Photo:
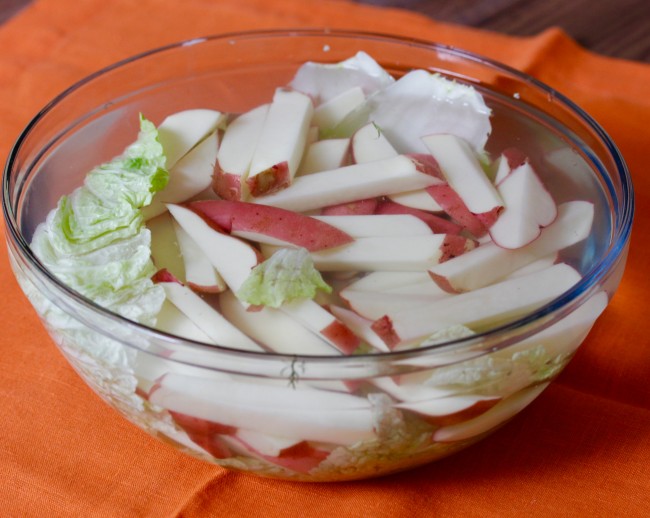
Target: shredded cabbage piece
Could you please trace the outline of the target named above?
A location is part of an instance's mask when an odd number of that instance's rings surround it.
[[[322,290],[329,294],[333,289],[326,284],[321,275],[316,269],[308,251],[303,248],[281,248],[272,254],[268,259],[256,266],[237,292],[237,298],[251,304],[269,306],[277,309],[284,303],[299,299],[313,299],[317,291]]]
[[[329,100],[351,88],[359,86],[367,96],[395,82],[393,77],[376,62],[373,58],[363,51],[359,51],[357,54],[343,61],[333,64],[327,64],[311,62],[306,63],[299,68],[289,85],[292,88],[308,95],[318,104]]]
[[[487,160],[486,153],[484,148],[492,129],[490,120],[491,110],[480,93],[473,87],[424,70],[415,70],[406,74],[393,83],[386,85],[368,97],[364,103],[352,111],[335,127],[328,132],[327,138],[351,136],[355,131],[368,122],[372,122],[376,124],[399,153],[430,153],[420,138],[432,134],[452,134],[467,141],[479,156],[482,162]]]
[[[554,356],[550,354],[543,344],[536,346],[509,354],[505,352],[489,354],[448,366],[435,369],[424,384],[434,387],[448,388],[458,394],[469,393],[484,395],[499,395],[504,397],[534,383],[550,380],[561,371],[571,355],[562,354]]]
[[[68,196],[62,196],[57,206],[37,228],[32,239],[31,247],[36,255],[52,273],[64,283],[98,304],[134,321],[152,325],[164,299],[164,290],[149,280],[156,271],[150,257],[150,232],[144,225],[141,208],[149,204],[154,194],[165,186],[169,177],[165,167],[165,156],[154,124],[141,116],[138,138],[118,157],[95,168],[87,174],[83,185]]]

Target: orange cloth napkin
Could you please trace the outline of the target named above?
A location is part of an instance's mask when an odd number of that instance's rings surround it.
[[[647,310],[650,221],[648,131],[650,120],[650,66],[600,57],[583,50],[559,30],[549,30],[534,38],[520,39],[442,24],[412,13],[351,4],[344,1],[260,0],[39,0],[0,29],[0,155],[4,159],[22,127],[55,94],[97,68],[146,49],[207,34],[257,28],[312,26],[367,29],[433,40],[473,50],[529,72],[579,103],[604,126],[622,149],[635,179],[638,209],[628,267],[621,288],[570,366],[544,394],[510,424],[479,444],[452,457],[412,471],[375,480],[334,484],[299,484],[274,481],[231,472],[184,456],[126,422],[89,390],[57,352],[12,277],[5,253],[0,257],[2,329],[0,333],[0,499],[2,516],[164,517],[311,516],[370,517],[467,516],[650,516],[650,321]]]

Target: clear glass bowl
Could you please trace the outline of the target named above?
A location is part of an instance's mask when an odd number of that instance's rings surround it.
[[[619,151],[599,125],[568,99],[534,79],[493,61],[453,48],[419,41],[362,33],[302,30],[231,34],[188,41],[148,52],[95,73],[58,96],[31,121],[12,149],[3,178],[3,202],[9,252],[15,275],[58,347],[88,385],[129,420],[160,439],[189,454],[226,467],[271,477],[308,481],[339,481],[377,476],[431,462],[473,444],[508,421],[533,400],[567,364],[616,290],[623,272],[632,223],[633,199],[631,180]],[[337,62],[364,49],[396,77],[415,67],[435,71],[478,88],[493,111],[493,132],[486,149],[494,155],[513,144],[527,152],[558,202],[575,198],[593,201],[596,211],[592,233],[586,241],[562,252],[562,258],[583,274],[580,282],[562,296],[524,317],[466,338],[405,352],[339,357],[290,356],[244,352],[188,341],[133,323],[105,310],[58,282],[29,249],[32,233],[60,198],[82,183],[86,171],[120,153],[137,132],[138,112],[157,123],[174,111],[200,107],[238,113],[267,101],[276,87],[287,83],[304,61]],[[167,397],[151,402],[147,394],[162,387]]]

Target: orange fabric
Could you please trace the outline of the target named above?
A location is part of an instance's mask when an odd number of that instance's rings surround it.
[[[344,1],[260,0],[40,0],[0,28],[0,154],[4,159],[22,127],[52,97],[73,82],[104,65],[152,47],[207,34],[255,28],[313,26],[368,29],[440,41],[473,50],[529,72],[575,100],[600,121],[622,149],[635,179],[638,209],[628,267],[619,292],[567,370],[532,406],[499,432],[466,451],[432,465],[382,479],[352,483],[299,485],[232,473],[185,456],[155,440],[121,418],[87,388],[55,349],[11,275],[4,252],[0,261],[2,331],[0,335],[0,498],[3,516],[82,516],[86,517],[309,516],[371,517],[428,516],[650,516],[650,355],[646,301],[649,290],[650,180],[647,170],[650,66],[600,57],[583,50],[559,30],[549,30],[534,38],[520,39],[442,24],[412,13],[351,4]]]

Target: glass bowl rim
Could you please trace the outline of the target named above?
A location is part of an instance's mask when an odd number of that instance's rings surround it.
[[[120,325],[134,329],[139,333],[153,337],[168,343],[242,359],[249,358],[264,361],[297,361],[314,363],[327,362],[342,366],[349,363],[397,360],[434,355],[440,352],[454,352],[468,346],[515,332],[547,316],[556,314],[546,325],[551,325],[562,317],[556,313],[569,313],[580,305],[591,289],[613,269],[629,241],[634,211],[634,196],[631,175],[619,149],[604,129],[589,114],[568,98],[543,82],[525,73],[498,61],[454,46],[423,39],[378,32],[319,28],[284,28],[220,33],[171,43],[145,51],[115,62],[88,75],[71,85],[51,100],[29,121],[12,146],[5,165],[2,181],[2,206],[8,232],[7,239],[11,240],[27,263],[66,297],[70,297],[75,303]],[[448,54],[509,75],[549,95],[583,125],[592,130],[609,154],[616,167],[622,195],[620,199],[611,191],[617,210],[608,250],[573,287],[540,308],[515,320],[468,337],[450,340],[424,347],[406,350],[363,354],[347,356],[339,355],[324,356],[244,351],[218,345],[207,344],[169,334],[130,320],[102,307],[78,293],[57,279],[34,255],[19,229],[10,196],[10,175],[24,142],[41,120],[62,101],[84,86],[114,70],[146,58],[187,47],[221,40],[279,38],[301,38],[305,37],[327,37],[382,41],[387,44],[405,45]],[[601,170],[599,163],[591,161],[590,165],[601,173],[611,183],[608,172]],[[122,344],[142,351],[152,353],[139,345],[119,340]],[[83,323],[104,335],[105,331],[80,318]]]

